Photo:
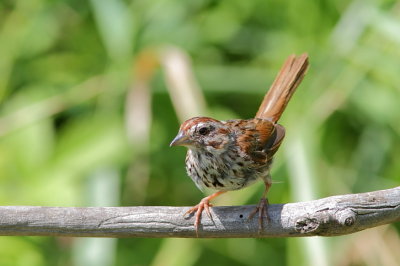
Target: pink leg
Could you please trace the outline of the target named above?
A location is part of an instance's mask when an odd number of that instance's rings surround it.
[[[226,192],[227,191],[219,191],[215,193],[206,197],[201,200],[200,203],[188,210],[184,215],[191,214],[195,212],[196,212],[194,227],[195,227],[197,238],[198,236],[198,228],[200,224],[201,216],[204,209],[212,221],[212,216],[209,207],[212,207],[212,205],[209,201],[214,198]]]
[[[268,207],[269,203],[267,198],[266,196],[271,186],[271,182],[269,178],[266,182],[265,180],[265,189],[261,198],[258,204],[254,210],[254,211],[250,213],[249,218],[250,219],[251,219],[255,216],[254,215],[258,213],[259,217],[259,231],[261,232],[263,229],[263,218],[267,218],[266,219],[268,222],[270,220],[268,214]]]

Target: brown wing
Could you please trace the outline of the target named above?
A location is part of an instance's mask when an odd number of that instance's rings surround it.
[[[276,124],[274,125],[275,129],[275,133],[276,131],[275,137],[271,138],[273,140],[270,146],[267,146],[268,150],[267,149],[268,158],[270,159],[276,152],[279,148],[282,142],[285,135],[285,128],[282,126],[278,124]]]
[[[285,129],[280,125],[274,123],[268,120],[260,119],[256,118],[254,119],[246,120],[245,123],[238,123],[241,132],[238,134],[237,141],[240,144],[241,150],[251,157],[252,160],[258,163],[264,163],[270,160],[278,149],[284,137],[285,133]]]

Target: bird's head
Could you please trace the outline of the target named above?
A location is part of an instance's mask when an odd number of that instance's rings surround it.
[[[171,143],[170,146],[185,146],[190,149],[205,149],[211,151],[221,149],[228,143],[229,137],[229,130],[227,126],[222,122],[211,118],[205,117],[195,117],[185,121],[181,126],[177,135]]]

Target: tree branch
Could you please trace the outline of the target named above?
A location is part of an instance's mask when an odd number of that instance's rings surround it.
[[[199,231],[199,237],[210,238],[237,237],[281,237],[320,236],[331,236],[348,234],[369,228],[400,221],[400,187],[390,189],[358,194],[335,196],[307,202],[270,205],[268,210],[270,221],[266,224],[263,232],[258,232],[258,217],[248,220],[248,216],[255,206],[212,207],[213,222],[204,213]],[[188,207],[90,207],[86,208],[66,207],[3,206],[0,209],[0,235],[51,236],[100,237],[196,237],[193,225],[194,220],[193,216],[186,218],[182,217]]]

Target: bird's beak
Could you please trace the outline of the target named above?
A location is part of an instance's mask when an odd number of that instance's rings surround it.
[[[186,146],[191,144],[193,142],[189,139],[190,138],[183,133],[184,132],[179,132],[178,134],[173,140],[170,144],[171,148],[173,146]]]

